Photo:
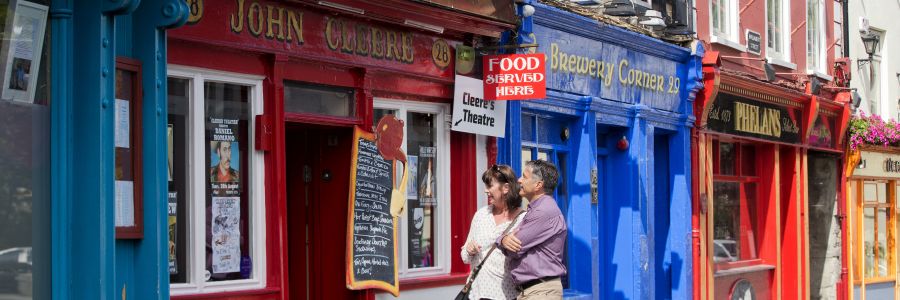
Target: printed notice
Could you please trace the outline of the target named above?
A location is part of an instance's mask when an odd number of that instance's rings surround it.
[[[120,227],[130,227],[135,225],[134,216],[133,181],[123,181],[117,180],[115,183],[115,226]]]
[[[212,197],[212,260],[212,265],[213,273],[228,273],[240,271],[240,260],[241,260],[239,223],[240,217],[240,197]]]
[[[129,100],[117,99],[115,101],[115,116],[114,114],[115,132],[114,139],[115,147],[122,148],[130,148],[130,104]]]

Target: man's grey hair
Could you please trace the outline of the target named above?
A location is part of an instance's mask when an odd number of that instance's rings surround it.
[[[546,194],[553,194],[558,184],[559,173],[556,166],[553,164],[544,160],[531,160],[526,163],[525,167],[531,170],[532,175],[536,176],[536,180],[539,180],[543,182],[543,189]]]

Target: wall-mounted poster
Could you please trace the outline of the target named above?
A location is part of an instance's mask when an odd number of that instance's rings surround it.
[[[209,159],[210,163],[208,176],[213,195],[222,196],[240,196],[240,178],[239,174],[240,170],[240,156],[237,135],[237,125],[239,120],[235,119],[229,119],[211,118],[210,122],[213,126],[209,135],[210,139],[209,146]]]
[[[212,267],[213,273],[228,273],[240,271],[241,252],[240,249],[240,231],[239,227],[240,215],[240,197],[212,197],[212,218],[213,222],[212,227]]]
[[[169,274],[177,274],[176,254],[177,222],[177,191],[168,191],[167,215],[168,235],[168,264]]]
[[[44,34],[48,11],[48,7],[26,1],[18,1],[15,7],[11,25],[7,25],[5,36],[9,38],[9,42],[4,48],[5,61],[2,94],[2,98],[25,102],[33,103],[36,88],[38,71],[40,67],[40,59],[44,38]]]
[[[419,200],[419,204],[423,206],[431,206],[436,205],[436,200],[435,196],[437,192],[436,180],[434,172],[435,168],[435,157],[436,147],[420,147],[419,151],[417,169]]]
[[[407,188],[407,199],[418,199],[417,177],[417,173],[418,167],[409,168]],[[410,155],[407,157],[408,161],[408,165],[413,166],[418,166],[418,156]]]

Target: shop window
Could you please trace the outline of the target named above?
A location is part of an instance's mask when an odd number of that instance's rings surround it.
[[[254,116],[262,112],[261,78],[170,66],[168,105],[169,174],[168,213],[169,235],[169,269],[172,295],[218,292],[239,289],[257,289],[265,286],[265,261],[263,161],[262,156],[252,145]]]
[[[711,0],[710,5],[712,34],[711,35],[711,41],[717,43],[724,44],[736,48],[742,49],[739,42],[739,34],[738,21],[739,17],[737,4],[738,0]]]
[[[826,61],[825,28],[825,3],[821,0],[807,0],[807,55],[806,68],[808,72],[822,75],[826,75]]]
[[[0,71],[3,78],[0,82],[0,127],[0,190],[0,299],[51,299],[51,209],[50,126],[52,100],[50,96],[51,54],[48,9],[51,1],[43,0],[25,1],[0,1],[0,31],[4,38],[0,42],[0,54],[5,63]]]
[[[354,94],[351,89],[339,88],[308,84],[289,81],[284,81],[284,110],[288,113],[297,113],[316,114],[343,117],[353,117],[355,114],[354,108],[355,104],[354,99]]]
[[[855,180],[850,182],[851,201],[855,204],[852,212],[856,218],[856,238],[854,266],[856,280],[863,279],[870,281],[893,280],[895,271],[895,256],[894,252],[896,205],[897,198],[896,193],[898,185],[897,181],[869,180]]]
[[[399,245],[400,261],[399,272],[401,278],[411,278],[449,274],[451,261],[450,242],[450,206],[449,131],[444,120],[450,108],[448,105],[413,102],[383,99],[375,99],[374,108],[373,127],[383,116],[392,115],[406,124],[403,145],[407,155],[409,178],[407,184],[407,199],[406,208],[400,219],[400,241]],[[401,173],[396,176],[399,183]]]
[[[792,67],[789,62],[790,58],[789,52],[790,46],[790,20],[789,16],[790,8],[790,1],[786,0],[767,0],[767,14],[766,18],[767,22],[767,34],[766,38],[767,52],[767,56],[773,63],[788,67]]]
[[[713,258],[718,270],[758,263],[759,240],[760,236],[757,211],[757,178],[755,170],[752,166],[755,160],[755,150],[753,145],[730,142],[715,141],[713,145],[713,151],[717,154],[714,164],[713,201]]]

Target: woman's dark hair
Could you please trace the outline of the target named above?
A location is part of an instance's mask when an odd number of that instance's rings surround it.
[[[482,180],[484,184],[489,186],[494,180],[501,184],[509,184],[509,192],[506,196],[505,202],[507,206],[507,208],[512,209],[520,207],[522,203],[522,199],[519,194],[519,190],[520,188],[515,174],[510,166],[506,165],[494,165],[482,174]]]

